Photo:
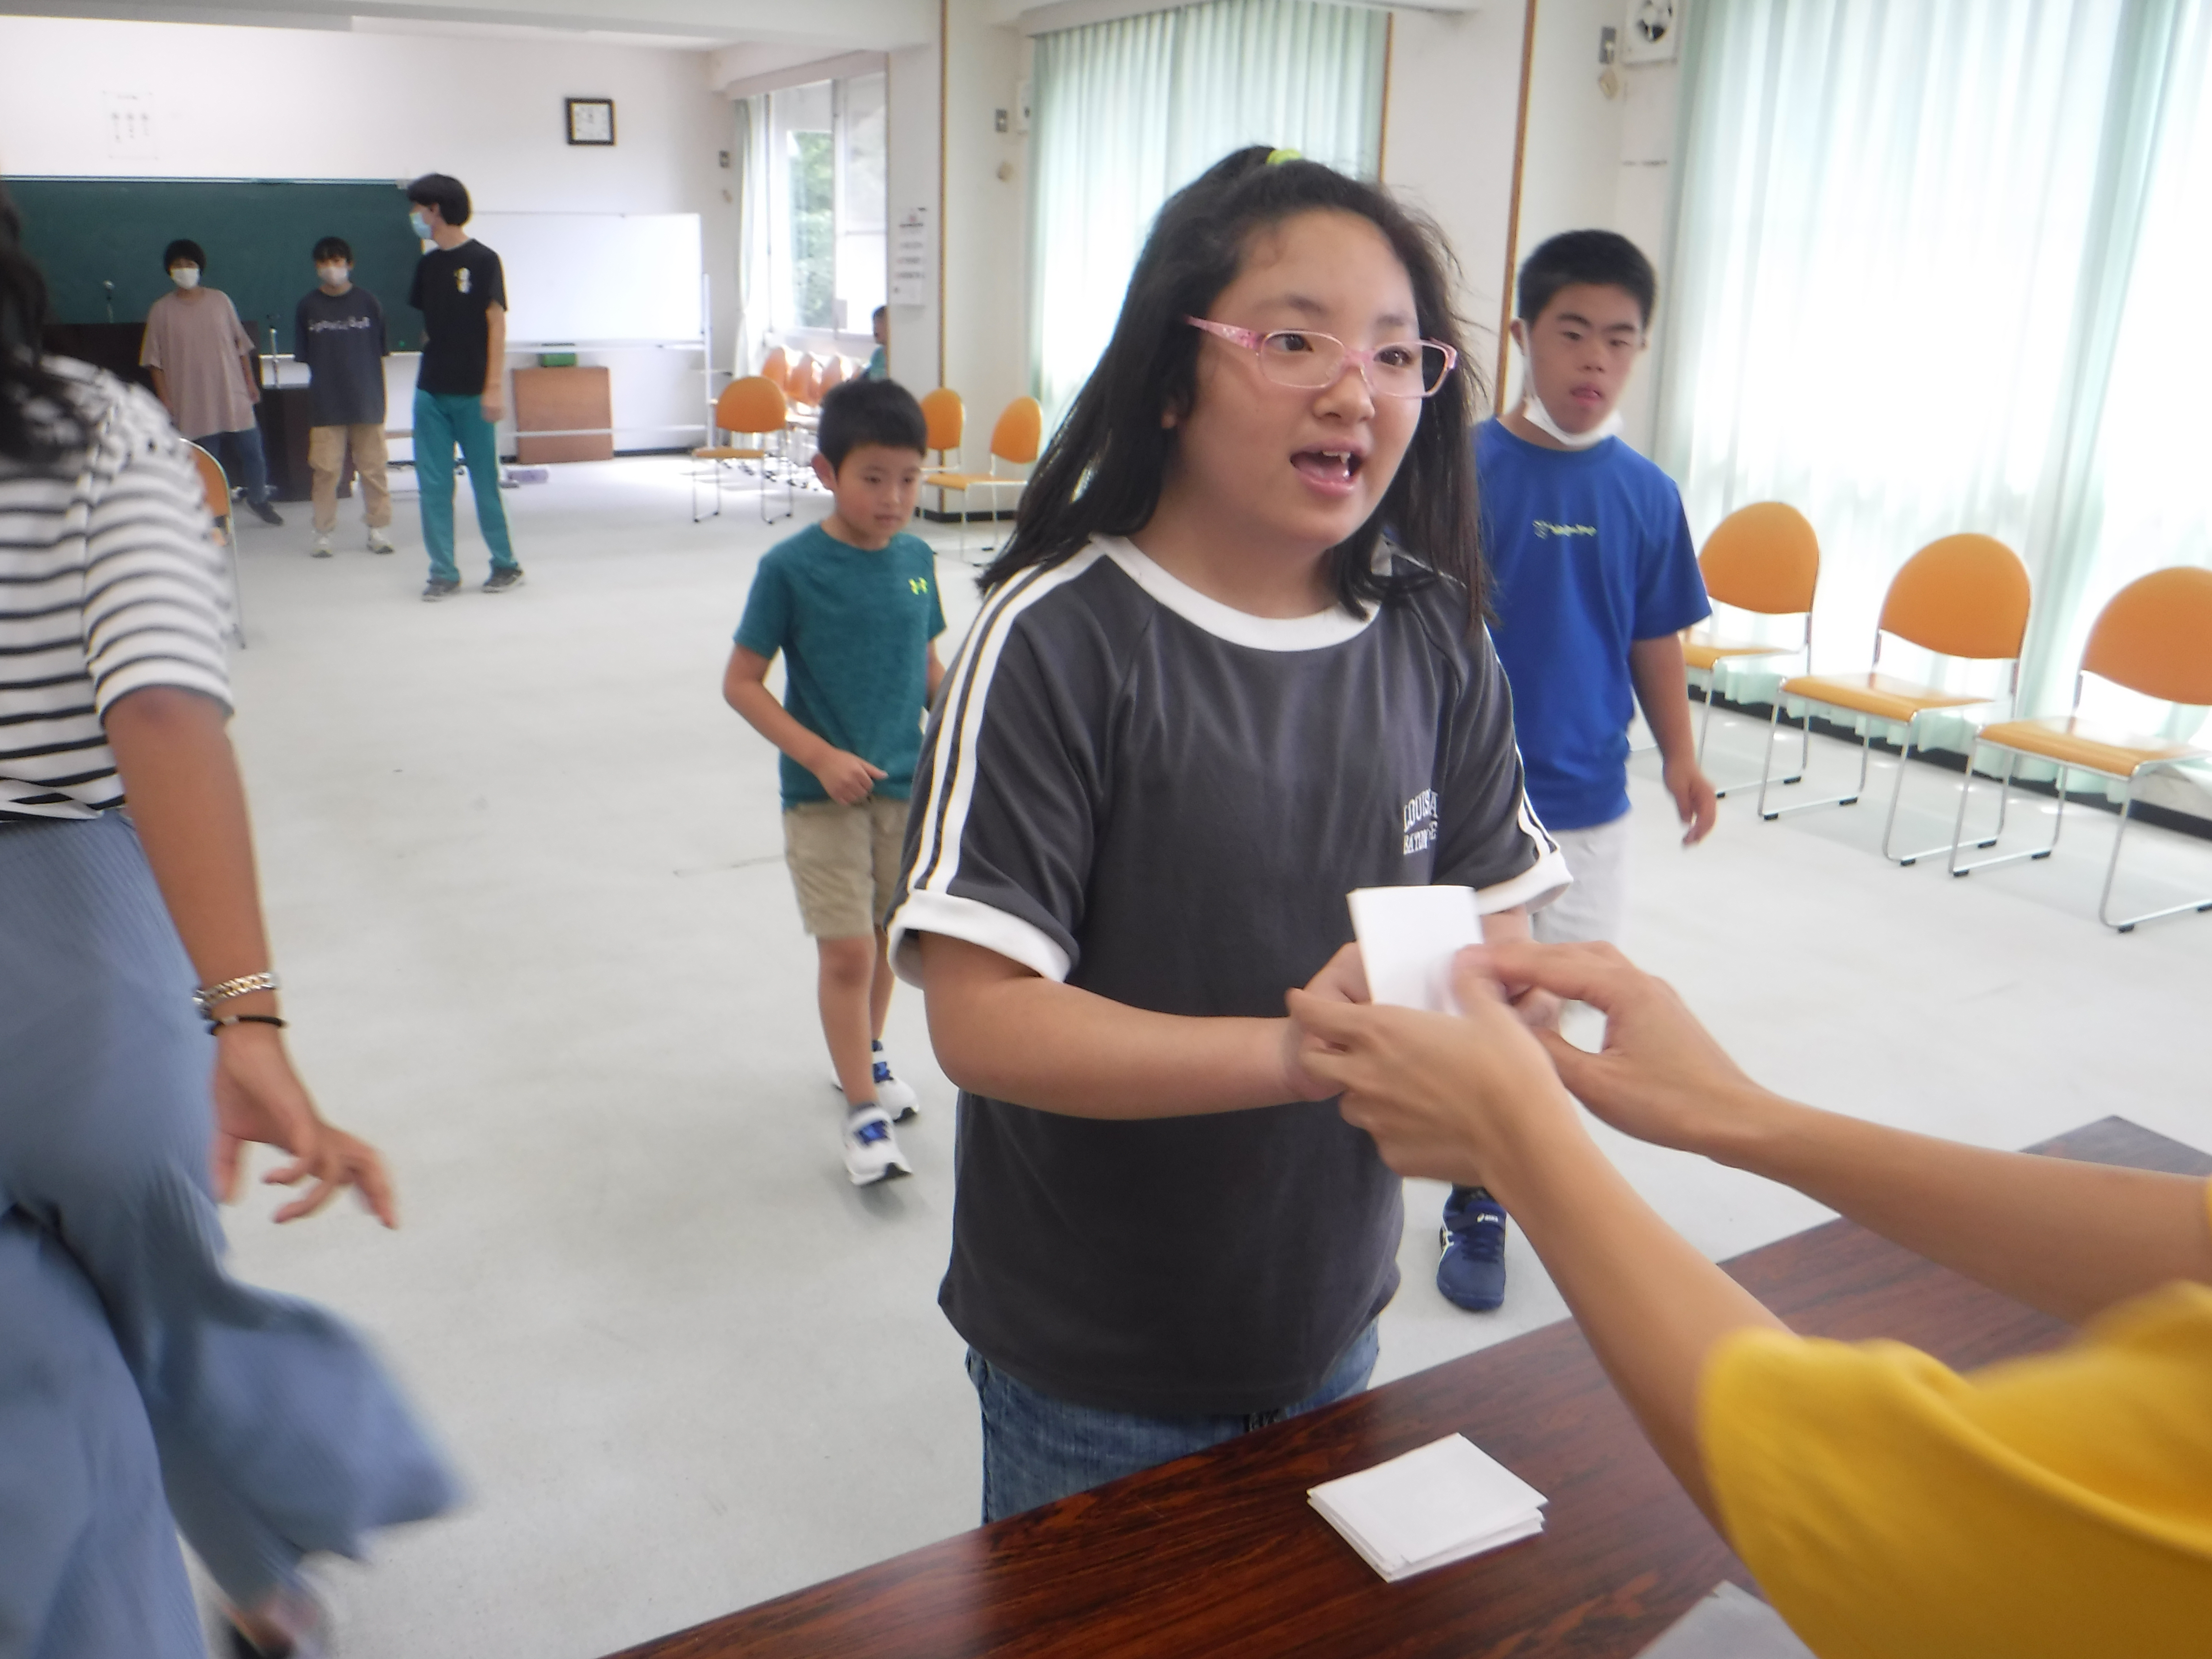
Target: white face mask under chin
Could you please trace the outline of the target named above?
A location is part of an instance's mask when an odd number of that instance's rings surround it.
[[[1578,450],[1590,447],[1617,434],[1622,425],[1619,410],[1612,410],[1597,426],[1583,434],[1571,434],[1562,428],[1553,418],[1540,398],[1532,392],[1526,394],[1521,411],[1524,418],[1540,431],[1568,448]]]

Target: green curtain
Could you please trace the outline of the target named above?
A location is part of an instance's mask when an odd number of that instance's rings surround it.
[[[1141,242],[1164,198],[1228,152],[1255,142],[1297,149],[1309,158],[1372,178],[1379,170],[1387,19],[1381,10],[1300,0],[1215,0],[1206,3],[1039,35],[1035,45],[1031,189],[1031,365],[1048,426],[1056,422],[1104,349]]]
[[[2166,563],[2212,562],[2212,496],[2185,486],[2201,422],[2195,402],[2212,356],[2186,318],[2207,265],[2208,122],[2197,118],[2212,64],[2205,0],[1701,0],[1685,37],[1671,285],[1660,375],[1656,457],[1678,480],[1700,534],[1739,505],[1778,498],[1805,510],[1822,540],[1814,668],[1863,666],[1884,589],[1906,556],[1939,535],[1970,529],[1998,536],[2021,553],[2036,585],[2019,712],[2063,712],[2089,620],[2124,581]],[[1934,665],[1892,643],[1883,665],[1920,676]],[[1776,678],[1750,671],[1733,682],[1740,696],[1763,698]],[[1948,683],[1996,690],[1994,676],[1952,669]],[[1965,726],[1936,736],[1963,747]]]

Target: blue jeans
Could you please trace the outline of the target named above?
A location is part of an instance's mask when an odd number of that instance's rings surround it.
[[[969,1348],[965,1364],[981,1402],[983,1450],[983,1520],[986,1524],[1212,1446],[1276,1422],[1347,1398],[1365,1389],[1378,1355],[1377,1328],[1372,1321],[1358,1334],[1313,1395],[1291,1405],[1252,1413],[1186,1417],[1154,1417],[1084,1407],[1059,1400],[1022,1383]]]
[[[259,428],[256,425],[234,432],[214,433],[189,439],[216,458],[232,484],[242,484],[251,502],[262,505],[269,500],[271,492],[268,476],[265,453]]]
[[[459,572],[454,557],[454,455],[457,444],[467,466],[479,528],[489,550],[494,571],[516,566],[500,492],[495,427],[483,415],[480,396],[428,392],[417,388],[413,404],[413,447],[420,492],[421,519],[434,580],[458,582]]]

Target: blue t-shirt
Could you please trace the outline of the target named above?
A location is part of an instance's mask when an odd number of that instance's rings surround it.
[[[1513,690],[1516,726],[1531,802],[1548,828],[1571,830],[1609,823],[1630,810],[1626,785],[1626,732],[1634,711],[1630,649],[1633,641],[1674,634],[1711,614],[1678,489],[1662,470],[1616,438],[1580,451],[1553,450],[1525,441],[1493,418],[1478,427],[1474,441],[1492,586],[1494,645]]]
[[[817,525],[789,538],[763,556],[735,637],[738,645],[769,659],[783,652],[787,663],[786,709],[802,725],[836,746],[860,757],[887,774],[872,786],[876,795],[904,799],[911,790],[927,702],[927,647],[946,627],[936,587],[933,555],[927,542],[900,532],[883,550],[866,550],[839,540]],[[786,755],[780,763],[784,806],[830,799],[815,775]]]

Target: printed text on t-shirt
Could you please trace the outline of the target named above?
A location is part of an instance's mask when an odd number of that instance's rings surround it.
[[[1438,800],[1435,789],[1426,789],[1407,801],[1402,808],[1403,853],[1406,857],[1429,849],[1436,837]]]
[[[1595,526],[1558,523],[1542,520],[1534,520],[1532,526],[1534,534],[1539,540],[1554,537],[1595,536],[1598,533]]]

